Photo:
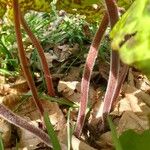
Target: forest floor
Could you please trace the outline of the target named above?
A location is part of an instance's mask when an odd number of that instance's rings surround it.
[[[83,35],[88,39],[83,38],[80,44],[72,38],[71,44],[65,36],[61,39],[63,35],[55,36],[56,40],[53,44],[46,41],[46,44],[42,41],[45,55],[51,72],[57,97],[46,97],[47,90],[46,90],[41,67],[35,51],[28,38],[25,39],[26,45],[27,57],[31,64],[31,68],[35,83],[39,93],[41,94],[40,99],[45,109],[49,114],[50,120],[56,132],[60,142],[68,147],[70,139],[71,139],[72,150],[92,150],[96,149],[103,150],[113,150],[114,146],[110,129],[107,130],[103,133],[98,133],[102,114],[103,99],[104,97],[108,79],[109,69],[109,59],[110,55],[109,48],[109,42],[107,35],[104,39],[103,45],[100,48],[100,53],[98,57],[92,74],[89,93],[89,99],[87,113],[87,117],[85,122],[81,139],[77,139],[72,133],[76,122],[77,121],[78,109],[80,102],[80,88],[82,75],[88,50],[90,46],[91,40],[93,38],[93,34],[84,25],[84,31]],[[125,131],[131,129],[138,133],[142,133],[144,131],[149,129],[150,125],[150,82],[144,74],[134,68],[130,68],[124,83],[121,89],[120,94],[113,107],[110,114],[119,137]],[[21,69],[17,69],[19,70],[17,75],[5,75],[1,73],[0,78],[0,102],[2,103],[14,112],[29,122],[37,127],[40,127],[41,122],[39,114],[33,102],[31,92],[28,86],[27,82]],[[4,145],[6,150],[16,149],[17,146],[20,150],[30,149],[28,150],[41,149],[49,149],[34,135],[27,131],[14,126],[1,118],[0,121],[0,128]],[[45,37],[42,37],[42,40],[48,38],[46,28],[44,32]],[[48,30],[52,30],[54,24],[51,24]],[[71,34],[71,36],[75,36],[76,32]],[[63,27],[67,34],[67,28]],[[57,23],[62,21],[61,18]],[[78,35],[82,38],[82,34]],[[70,136],[67,136],[69,132]],[[54,35],[56,35],[56,31]]]

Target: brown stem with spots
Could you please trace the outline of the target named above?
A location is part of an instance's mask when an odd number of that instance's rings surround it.
[[[98,50],[100,43],[103,37],[108,25],[108,16],[106,12],[99,27],[97,31],[90,47],[90,48],[86,61],[83,75],[81,83],[81,91],[80,106],[78,115],[76,128],[75,131],[75,135],[78,137],[80,137],[84,123],[86,114],[86,110],[87,106],[88,98],[89,87],[91,75],[96,58],[97,58]]]
[[[27,24],[23,16],[20,13],[20,17],[21,23],[23,27],[27,33],[32,42],[36,48],[39,54],[40,59],[44,74],[47,87],[48,91],[48,94],[51,96],[55,96],[55,92],[53,86],[52,77],[49,70],[48,64],[45,57],[43,48],[42,47],[40,43],[36,37],[32,32],[28,25]]]
[[[26,53],[25,53],[23,45],[21,32],[20,29],[20,24],[19,17],[20,19],[19,7],[18,0],[13,0],[13,4],[14,18],[15,29],[17,41],[18,46],[18,50],[20,62],[25,76],[32,93],[33,97],[33,99],[41,115],[42,116],[43,116],[44,110],[42,105],[38,98],[37,90],[33,79],[31,73],[29,69],[29,65],[26,57]]]

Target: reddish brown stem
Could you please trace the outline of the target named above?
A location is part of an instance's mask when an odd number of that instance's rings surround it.
[[[123,64],[123,66],[119,74],[118,84],[117,84],[114,95],[112,96],[114,97],[113,100],[114,98],[113,105],[115,103],[117,99],[120,92],[121,87],[125,79],[128,72],[129,67],[128,66],[128,65]]]
[[[47,87],[48,91],[48,94],[51,96],[55,96],[55,92],[53,86],[52,77],[49,70],[48,64],[45,57],[43,48],[42,47],[40,43],[33,33],[32,32],[28,25],[27,24],[23,16],[21,14],[20,17],[21,23],[23,27],[27,33],[32,42],[36,48],[39,54],[40,59],[42,66],[44,74]]]
[[[19,17],[20,19],[19,7],[18,0],[13,0],[13,4],[14,18],[15,29],[17,41],[18,46],[18,50],[20,62],[25,76],[32,93],[34,101],[36,105],[39,110],[40,113],[43,117],[44,110],[41,103],[40,102],[38,98],[38,96],[36,88],[30,71],[28,65],[29,67],[28,62],[26,57],[26,53],[25,53],[22,41],[22,37],[20,29],[20,24]]]
[[[52,145],[50,141],[49,137],[46,133],[32,125],[27,122],[27,121],[16,115],[7,108],[1,104],[0,105],[0,116],[6,120],[10,123],[12,123],[14,125],[27,130],[35,135],[48,146],[51,147],[52,147]]]
[[[96,58],[97,58],[98,50],[100,43],[103,37],[108,25],[108,16],[106,12],[99,27],[92,42],[89,52],[87,57],[86,62],[82,79],[81,84],[81,94],[80,103],[80,107],[78,115],[76,128],[75,131],[75,135],[78,137],[80,137],[82,130],[84,124],[86,111],[88,99],[89,86],[90,82],[91,75]]]
[[[113,50],[111,52],[111,56],[110,69],[108,83],[106,92],[104,100],[103,115],[103,119],[105,122],[105,119],[108,113],[110,112],[114,98],[118,97],[119,92],[115,91],[117,90],[120,91],[121,86],[118,86],[119,77],[120,61],[119,56],[117,51]],[[117,6],[115,0],[105,0],[105,2],[106,4],[109,17],[111,28],[113,28],[116,23],[117,22],[119,18]]]

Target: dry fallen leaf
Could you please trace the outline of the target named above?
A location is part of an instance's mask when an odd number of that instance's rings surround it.
[[[124,112],[120,120],[119,121],[117,130],[119,135],[123,132],[129,129],[133,129],[135,131],[139,132],[139,133],[144,131],[145,130],[149,129],[149,122],[148,117],[144,115],[141,113],[136,113],[129,111],[125,111],[127,112]]]
[[[55,54],[49,53],[44,53],[45,56],[48,64],[48,67],[51,68],[53,67],[53,63],[52,65],[53,60],[57,60],[57,56]]]
[[[65,81],[79,81],[80,79],[80,72],[81,74],[80,69],[82,71],[81,67],[80,66],[78,67],[73,67],[73,66],[69,69],[69,73],[68,71],[67,76],[64,76],[62,80]]]
[[[82,141],[78,139],[74,136],[72,136],[72,142],[71,140],[72,148],[74,150],[96,150],[96,149],[90,146]]]
[[[62,45],[57,45],[53,48],[55,49],[53,50],[57,57],[57,61],[62,62],[69,58],[70,55],[74,53],[77,53],[79,49],[79,45],[78,44],[74,44],[73,48],[72,46],[71,48],[70,45],[66,44]]]
[[[54,102],[50,102],[45,100],[41,100],[43,106],[45,110],[46,111],[48,112],[50,120],[55,129],[56,130],[58,131],[62,129],[64,127],[61,125],[66,123],[66,120],[61,110],[60,109],[58,104]],[[25,117],[23,116],[29,117],[33,122],[33,120],[35,121],[40,119],[40,116],[38,110],[37,110],[33,101],[32,98],[31,99],[27,101],[22,105],[19,108],[17,112],[19,115]]]
[[[10,85],[8,84],[0,84],[0,95],[4,96],[10,93]]]
[[[5,84],[5,76],[0,75],[0,85]]]
[[[50,102],[45,100],[41,100],[42,104],[45,109],[45,111],[47,111],[49,115],[50,120],[58,136],[59,140],[63,143],[65,143],[67,138],[66,134],[67,136],[66,130],[64,130],[66,126],[66,120],[64,116],[57,103],[53,102]],[[40,122],[41,124],[40,116],[31,98],[31,99],[26,102],[22,105],[20,106],[17,112],[20,116],[27,118],[29,121],[29,123],[34,124],[37,128],[39,125]],[[38,147],[37,145],[42,142],[37,138],[37,137],[27,131],[21,129],[20,136],[21,140],[20,141],[21,147],[27,148],[32,150]],[[66,147],[65,144],[61,146],[65,148]],[[20,129],[18,129],[19,130],[20,132]]]
[[[11,124],[6,121],[5,120],[0,118],[0,132],[2,135],[2,137],[4,145],[6,148],[10,146],[11,142],[10,143],[11,137]]]
[[[58,92],[62,94],[65,98],[73,102],[78,103],[80,102],[80,93],[81,95],[80,90],[80,85],[81,83],[77,81],[69,81],[71,82],[67,81],[69,82],[63,81],[59,81],[58,87],[56,88],[58,88]],[[91,105],[95,103],[95,92],[94,88],[90,87],[89,94],[89,102]]]
[[[95,142],[103,149],[113,150],[114,148],[113,149],[113,144],[110,130],[109,132],[106,132],[101,135],[98,141]]]

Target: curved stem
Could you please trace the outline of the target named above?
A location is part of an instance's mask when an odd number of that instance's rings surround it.
[[[52,77],[49,70],[48,64],[45,57],[43,48],[42,47],[40,43],[36,37],[32,32],[28,25],[27,24],[23,16],[21,14],[20,17],[21,23],[23,27],[27,33],[29,37],[33,43],[37,50],[39,54],[40,59],[42,66],[44,74],[47,87],[48,91],[48,94],[51,96],[55,96],[55,92],[53,87],[52,78]]]
[[[88,99],[89,86],[90,82],[91,75],[96,58],[97,58],[98,50],[100,43],[107,28],[108,24],[108,16],[106,12],[99,27],[97,31],[90,47],[90,49],[87,57],[86,62],[82,79],[81,84],[81,94],[80,103],[80,107],[78,115],[76,128],[75,131],[75,135],[78,137],[80,137],[82,130],[84,124],[87,105]]]
[[[123,67],[122,67],[120,72],[119,75],[118,83],[116,87],[115,92],[113,96],[114,97],[113,100],[114,98],[113,105],[115,103],[117,99],[120,92],[121,87],[125,79],[128,72],[129,66],[124,64],[123,63]]]
[[[13,0],[13,4],[14,18],[15,29],[17,41],[18,46],[18,50],[20,62],[25,76],[32,93],[33,97],[33,99],[36,105],[39,110],[40,114],[43,116],[44,111],[43,107],[38,98],[38,96],[34,81],[33,80],[31,73],[28,66],[28,63],[24,49],[22,41],[22,37],[20,29],[20,23],[19,19],[20,17],[18,0]]]
[[[112,105],[112,104],[117,97],[118,97],[121,86],[120,84],[122,84],[122,79],[120,80],[121,82],[119,82],[119,78],[120,62],[119,55],[117,51],[113,50],[111,52],[111,58],[110,69],[108,83],[106,92],[104,100],[103,113],[103,124],[105,123],[107,114],[110,112]],[[105,0],[106,6],[107,6],[107,10],[109,15],[109,17],[111,28],[113,28],[116,23],[119,19],[119,16],[116,2],[114,1],[116,0]]]
[[[7,108],[1,104],[0,105],[0,116],[6,120],[10,123],[14,125],[27,130],[35,135],[48,146],[51,147],[52,147],[52,144],[51,143],[48,135],[40,129],[39,129],[32,125],[27,122],[27,121],[16,115]]]

